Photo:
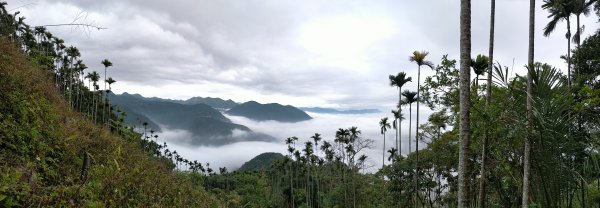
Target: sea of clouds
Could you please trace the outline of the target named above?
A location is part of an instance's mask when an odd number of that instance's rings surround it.
[[[188,131],[172,129],[165,129],[160,133],[159,142],[166,142],[171,150],[175,150],[186,159],[198,161],[204,163],[208,162],[215,171],[219,167],[225,167],[229,170],[234,170],[240,167],[243,163],[264,152],[277,152],[287,154],[286,138],[294,136],[300,138],[296,145],[298,149],[304,146],[304,142],[309,141],[311,136],[317,133],[322,135],[323,140],[333,142],[336,131],[340,128],[349,128],[355,125],[362,133],[362,137],[374,140],[373,147],[360,153],[368,156],[366,172],[373,172],[382,165],[383,139],[379,125],[380,118],[387,117],[393,119],[392,114],[385,112],[380,113],[343,115],[308,113],[313,119],[306,121],[291,123],[272,121],[255,121],[244,117],[225,115],[234,123],[244,125],[256,132],[267,134],[276,138],[274,142],[254,141],[242,141],[220,146],[197,146],[191,145],[187,142],[192,135]],[[402,152],[405,156],[408,151],[408,119],[402,122]],[[395,130],[391,129],[386,134],[386,149],[392,148],[395,141]],[[426,109],[421,114],[420,123],[424,123],[431,112]],[[244,137],[249,133],[242,131],[234,131],[231,137]],[[416,114],[414,111],[412,128],[415,128]],[[405,112],[407,118],[408,116],[408,108]]]

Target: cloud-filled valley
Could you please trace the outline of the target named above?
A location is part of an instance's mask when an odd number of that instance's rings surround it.
[[[374,168],[380,167],[383,147],[383,139],[378,123],[381,118],[391,116],[391,114],[383,113],[364,114],[342,115],[308,113],[313,119],[306,121],[290,123],[271,121],[256,121],[240,116],[232,116],[226,115],[232,122],[246,126],[256,132],[267,134],[275,138],[274,142],[246,141],[233,143],[220,146],[200,146],[190,145],[186,141],[193,135],[185,131],[168,129],[163,127],[163,132],[160,133],[159,141],[166,141],[170,148],[176,150],[188,159],[211,163],[211,167],[223,166],[229,169],[235,169],[258,154],[265,152],[277,152],[287,155],[287,147],[284,141],[285,138],[295,136],[299,138],[297,146],[303,146],[305,141],[308,141],[314,133],[320,133],[325,141],[333,142],[335,136],[335,132],[340,128],[348,128],[354,126],[358,127],[361,131],[363,137],[374,140],[373,148],[366,150],[363,154],[368,155],[368,165],[373,168],[366,171],[374,171]],[[404,155],[408,153],[408,119],[402,122],[402,152]],[[395,134],[393,128],[386,133],[386,149],[391,148],[395,140]],[[422,123],[430,113],[422,107],[421,118]],[[248,132],[238,132],[231,136],[243,136]],[[416,113],[413,110],[413,122],[412,126],[414,132],[414,125]],[[407,107],[404,111],[409,112]]]

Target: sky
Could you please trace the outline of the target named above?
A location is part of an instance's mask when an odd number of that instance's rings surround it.
[[[368,154],[374,167],[380,166],[382,141],[377,122],[396,105],[398,90],[389,85],[388,75],[403,71],[414,79],[404,89],[416,90],[417,66],[407,58],[416,50],[429,52],[428,59],[437,65],[444,54],[455,60],[459,54],[459,1],[420,0],[416,1],[382,0],[242,0],[175,0],[171,1],[151,0],[9,0],[7,8],[13,12],[17,10],[27,18],[27,23],[33,26],[66,23],[85,23],[107,28],[102,30],[77,27],[51,27],[48,31],[79,48],[89,71],[95,70],[103,74],[102,59],[109,59],[114,65],[108,69],[108,76],[118,81],[111,87],[115,93],[138,93],[144,96],[177,99],[185,99],[196,96],[222,98],[242,102],[253,100],[263,103],[274,102],[302,107],[327,107],[343,109],[370,108],[380,109],[383,113],[354,116],[311,114],[315,119],[294,124],[270,122],[256,122],[239,117],[230,117],[233,121],[247,126],[256,131],[266,133],[282,140],[276,143],[256,142],[242,142],[219,147],[188,147],[176,141],[187,133],[166,128],[161,137],[166,138],[185,156],[202,161],[212,161],[216,166],[238,167],[246,160],[265,151],[285,152],[283,138],[298,136],[303,142],[314,133],[321,133],[330,141],[336,129],[357,126],[363,130],[364,136],[375,140],[374,147]],[[528,27],[528,0],[505,0],[496,2],[495,60],[513,69],[510,73],[523,73],[527,57]],[[558,57],[566,53],[566,25],[563,21],[549,37],[543,37],[542,30],[548,21],[546,12],[538,7],[536,11],[536,61],[548,63],[565,70],[567,65]],[[489,1],[472,1],[472,55],[487,54],[489,37]],[[584,38],[598,29],[597,16],[583,17]],[[430,69],[423,68],[421,80],[432,74]],[[422,108],[422,122],[430,113],[427,108]],[[408,122],[403,122],[403,128],[408,129]],[[393,137],[394,133],[387,133],[387,138]],[[407,153],[406,142],[402,151]]]
[[[204,0],[200,1],[120,0],[10,0],[7,8],[21,11],[31,26],[74,22],[91,24],[106,28],[98,31],[71,27],[51,27],[50,31],[80,49],[84,61],[91,70],[104,71],[100,61],[107,58],[115,65],[108,69],[108,75],[118,81],[113,88],[116,93],[127,92],[172,99],[184,99],[196,96],[211,96],[243,102],[253,100],[263,103],[276,102],[302,107],[368,108],[391,109],[395,104],[396,90],[389,86],[388,75],[404,71],[416,80],[416,65],[408,61],[408,57],[415,50],[430,52],[429,58],[435,65],[445,53],[451,58],[459,58],[459,1],[335,0],[330,1],[310,0],[301,1],[287,0]],[[505,66],[514,66],[515,71],[523,70],[527,56],[528,1],[507,0],[496,2],[496,36],[495,59]],[[536,23],[536,59],[563,68],[567,67],[559,57],[566,52],[565,24],[561,23],[556,31],[547,39],[540,34],[547,21],[547,13],[538,7]],[[487,54],[489,32],[489,1],[472,1],[472,55]],[[597,17],[583,18],[585,36],[598,29]],[[407,84],[407,89],[416,89],[416,81]],[[423,77],[430,74],[430,69],[423,69]]]

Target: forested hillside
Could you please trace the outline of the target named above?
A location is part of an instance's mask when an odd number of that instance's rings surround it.
[[[57,89],[50,73],[33,62],[38,55],[31,54],[27,57],[16,43],[8,40],[5,32],[0,38],[0,135],[0,182],[0,207],[13,207],[46,206],[54,207],[65,206],[73,207],[90,206],[96,207],[141,206],[219,206],[220,202],[201,188],[200,177],[192,175],[173,172],[173,163],[161,156],[155,155],[141,148],[141,135],[127,128],[113,129],[112,133],[103,125],[96,124],[83,113],[74,111]]]

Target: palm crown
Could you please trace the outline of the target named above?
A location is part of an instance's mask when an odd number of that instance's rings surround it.
[[[575,9],[574,1],[570,0],[544,0],[544,5],[543,3],[542,8],[548,10],[549,14],[548,18],[552,21],[548,22],[544,29],[543,35],[547,37],[554,31],[558,23],[564,20],[568,20]],[[567,37],[570,37],[570,32],[567,32]]]
[[[404,100],[406,104],[411,104],[417,101],[418,98],[416,97],[417,93],[415,92],[410,91],[406,90],[401,94],[405,97],[405,100]]]
[[[100,63],[104,65],[104,67],[111,67],[112,66],[112,62],[108,61],[110,60],[105,59]]]
[[[418,66],[422,66],[424,65],[429,67],[432,68],[434,67],[433,63],[430,61],[425,60],[429,52],[425,51],[420,51],[422,52],[417,51],[413,51],[413,56],[409,56],[409,61],[417,63]]]
[[[471,66],[473,69],[476,75],[481,76],[479,75],[483,75],[488,67],[489,63],[489,59],[487,56],[483,55],[477,55],[477,57],[471,61]]]
[[[391,128],[391,127],[388,121],[388,117],[385,117],[381,119],[379,123],[381,129],[381,133],[384,134],[387,130],[387,129]]]
[[[400,88],[408,82],[409,82],[413,81],[411,77],[407,77],[405,72],[399,72],[396,76],[392,75],[389,75],[390,84],[391,86],[395,86]]]

